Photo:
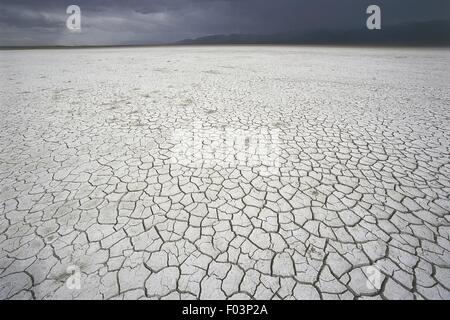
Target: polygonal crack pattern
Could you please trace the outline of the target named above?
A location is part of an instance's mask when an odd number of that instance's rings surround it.
[[[427,49],[352,49],[301,47],[163,47],[159,48],[1,51],[0,222],[0,299],[436,299],[450,299],[450,90],[450,59],[447,51]]]

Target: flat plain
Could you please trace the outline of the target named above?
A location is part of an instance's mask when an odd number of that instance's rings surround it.
[[[450,299],[450,53],[448,49],[303,47],[290,46],[189,46],[175,47],[0,51],[0,299]]]

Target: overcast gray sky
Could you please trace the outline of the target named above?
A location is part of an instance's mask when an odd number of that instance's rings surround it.
[[[383,24],[394,24],[408,22],[450,19],[450,0],[270,0],[89,0],[0,0],[0,45],[96,45],[165,43],[190,38],[214,34],[247,33],[263,34],[294,30],[303,31],[360,29],[365,27],[366,16],[365,11],[368,5],[376,4],[381,7]],[[65,23],[67,18],[66,9],[69,4],[76,4],[82,9],[81,32],[75,33],[66,30]]]

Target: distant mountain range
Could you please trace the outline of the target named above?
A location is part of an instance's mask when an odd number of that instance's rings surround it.
[[[369,30],[366,28],[358,30],[340,31],[342,32],[320,31],[307,33],[300,31],[293,31],[270,34],[223,34],[206,36],[193,39],[188,39],[176,42],[179,44],[325,44],[348,45],[394,45],[429,46],[450,46],[450,20],[438,21],[419,22],[387,26],[382,26],[382,30]]]

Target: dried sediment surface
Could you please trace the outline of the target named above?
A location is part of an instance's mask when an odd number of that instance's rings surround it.
[[[0,299],[229,299],[342,299],[365,298],[402,299],[450,299],[450,59],[449,50],[250,46],[224,47],[191,47],[0,51]]]

